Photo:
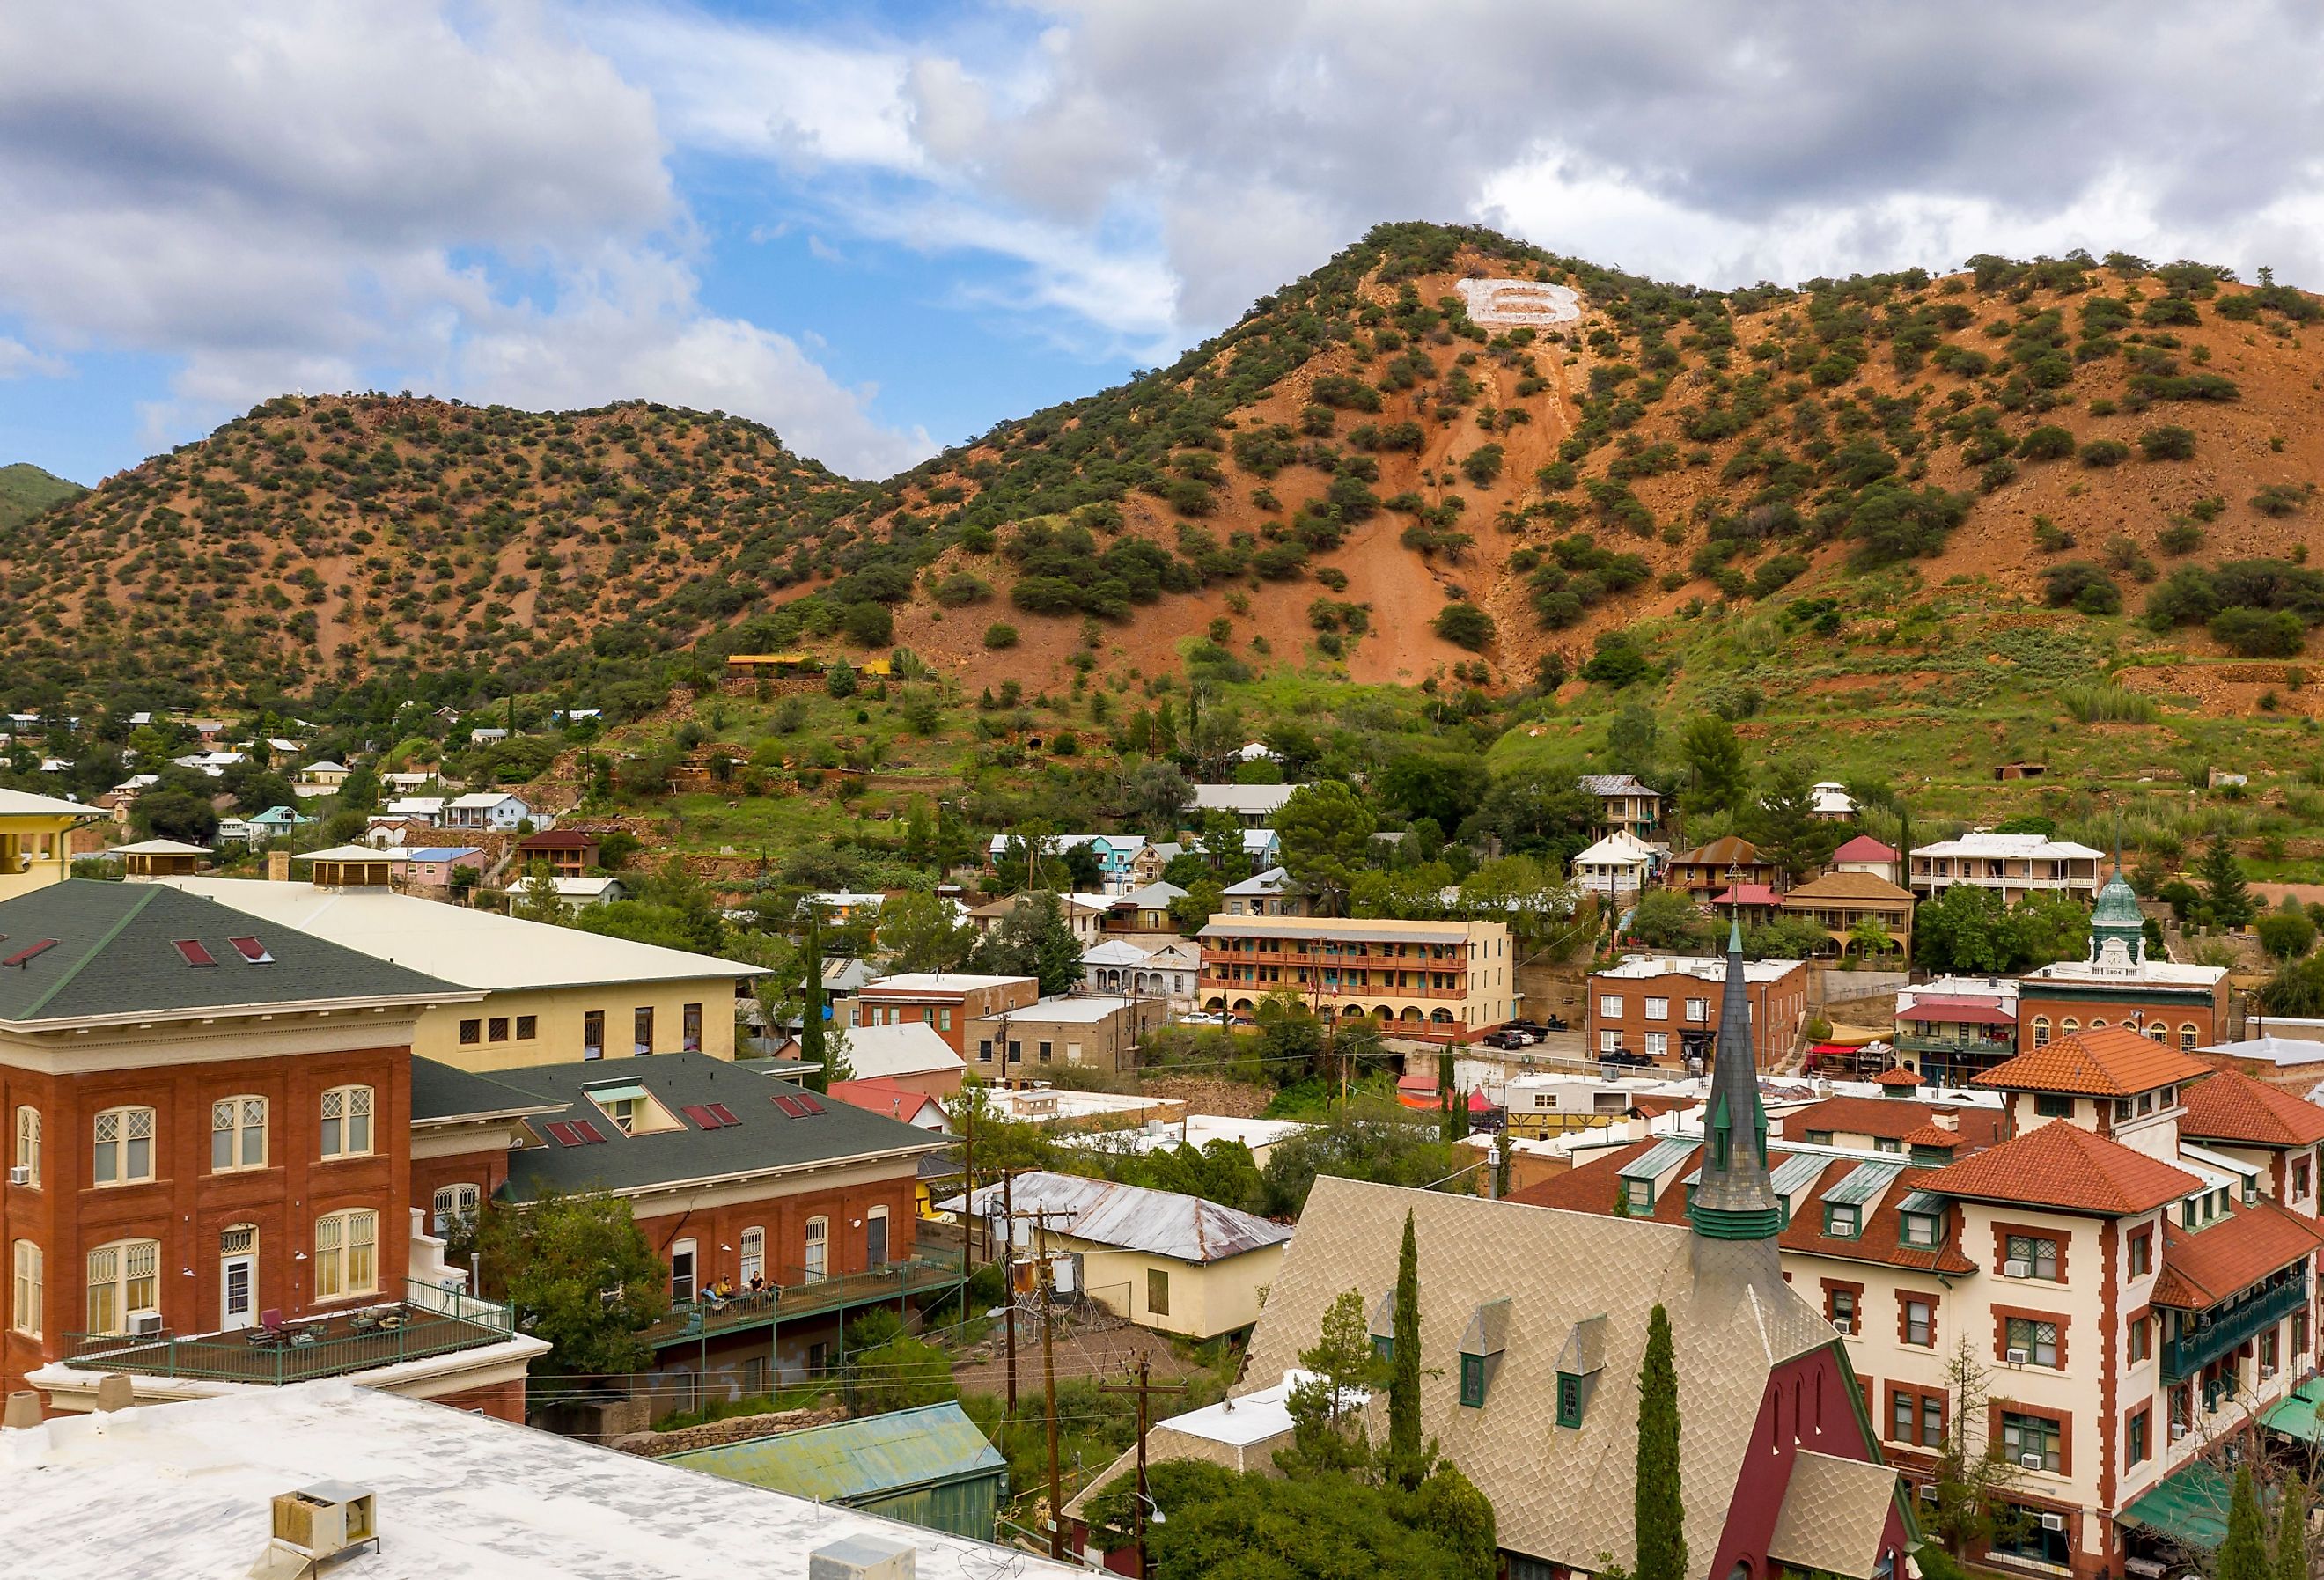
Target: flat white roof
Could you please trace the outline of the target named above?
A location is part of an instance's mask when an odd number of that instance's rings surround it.
[[[383,888],[318,889],[304,882],[189,877],[159,880],[251,915],[298,929],[453,983],[487,991],[761,975],[763,969],[746,964],[398,894]],[[361,858],[383,863],[382,853],[356,846]]]
[[[1056,1023],[1095,1023],[1132,1006],[1131,997],[1116,995],[1063,995],[1038,999],[1033,1004],[1007,1012],[1012,1021],[1026,1020]]]
[[[1193,805],[1196,809],[1265,815],[1279,809],[1302,785],[1290,784],[1256,785],[1203,783],[1193,786]]]
[[[2009,835],[1972,832],[1955,840],[1942,841],[1913,848],[1913,856],[2028,857],[2044,859],[2099,859],[2105,853],[2089,846],[2032,834]]]
[[[52,1580],[166,1580],[244,1575],[266,1546],[273,1496],[329,1480],[356,1485],[374,1493],[379,1547],[324,1571],[374,1580],[700,1580],[706,1575],[805,1577],[810,1554],[844,1538],[873,1538],[914,1548],[920,1575],[1069,1575],[1078,1568],[422,1401],[326,1381],[98,1415],[58,1418],[36,1428],[0,1433],[0,1543],[14,1573]]]
[[[2024,982],[2064,982],[2111,987],[2171,986],[2211,988],[2228,974],[2227,968],[2148,959],[2135,967],[2111,968],[2081,961],[2060,961],[2025,973]]]
[[[865,984],[861,991],[865,993],[892,993],[966,992],[1036,980],[1030,977],[936,972],[913,972],[886,976]]]
[[[1591,979],[1643,980],[1667,975],[1683,975],[1710,982],[1724,982],[1728,965],[1724,956],[1683,956],[1634,955],[1627,956],[1616,966],[1591,973]],[[1802,961],[1789,959],[1770,959],[1743,962],[1747,984],[1777,981],[1804,967]]]

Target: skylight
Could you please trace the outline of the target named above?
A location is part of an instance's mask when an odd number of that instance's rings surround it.
[[[189,966],[204,967],[215,966],[218,962],[205,945],[195,939],[173,939],[173,946]]]
[[[24,968],[31,960],[55,946],[59,940],[45,939],[34,943],[9,956],[4,960],[0,960],[0,966]]]
[[[254,965],[273,963],[273,956],[256,937],[235,937],[228,939],[229,943],[246,962]]]

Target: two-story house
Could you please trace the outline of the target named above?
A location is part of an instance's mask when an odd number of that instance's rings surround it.
[[[1782,869],[1764,857],[1754,844],[1738,836],[1727,836],[1695,848],[1672,854],[1663,874],[1666,885],[1688,893],[1701,903],[1737,883],[1773,886],[1781,883]]]
[[[1591,828],[1599,836],[1619,830],[1641,840],[1653,840],[1661,827],[1662,795],[1631,774],[1585,774],[1576,781],[1582,793],[1598,800],[1600,810]]]
[[[1657,1064],[1707,1059],[1722,1009],[1728,973],[1719,957],[1636,955],[1588,976],[1587,1029],[1590,1049],[1597,1055],[1642,1054]],[[1807,1008],[1807,970],[1800,961],[1774,959],[1747,962],[1744,977],[1751,1002],[1750,1031],[1759,1068],[1769,1069],[1781,1059]]]
[[[1957,838],[1914,847],[1910,855],[1908,886],[1922,899],[1935,899],[1955,884],[1987,888],[2009,905],[2032,893],[2063,893],[2090,903],[2100,886],[2103,853],[2086,845],[2033,834],[2003,835],[1978,829]]]

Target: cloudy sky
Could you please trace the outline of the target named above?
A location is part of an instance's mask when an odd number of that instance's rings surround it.
[[[88,483],[282,391],[383,387],[552,408],[638,396],[750,414],[842,472],[881,476],[1009,416],[1113,382],[1231,321],[1248,302],[1386,218],[1480,219],[1552,247],[1664,277],[1721,285],[2082,246],[2274,268],[2290,283],[2324,283],[2324,6],[2227,0],[2168,13],[2146,4],[1958,0],[1949,6],[1535,0],[1026,0],[1021,5],[664,5],[612,1],[78,0],[0,6],[0,462],[27,458]]]

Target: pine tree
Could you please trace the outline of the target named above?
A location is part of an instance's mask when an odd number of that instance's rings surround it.
[[[2281,1489],[2273,1580],[2310,1580],[2310,1568],[2305,1529],[2309,1503],[2308,1489],[2301,1480],[2293,1476]]]
[[[1658,1302],[1652,1309],[1646,1345],[1639,1376],[1640,1393],[1634,1503],[1636,1557],[1632,1580],[1685,1580],[1688,1559],[1684,1537],[1679,1446],[1679,1415],[1673,1334],[1665,1308]]]
[[[1413,1215],[1408,1210],[1399,1259],[1392,1334],[1391,1371],[1388,1387],[1389,1421],[1387,1463],[1390,1474],[1409,1490],[1425,1475],[1420,1420],[1421,1374],[1416,1233]]]
[[[807,1086],[817,1091],[828,1090],[829,1074],[824,1067],[826,1057],[826,1039],[824,1021],[823,960],[818,918],[809,921],[802,953],[803,987],[803,1011],[800,1058],[816,1067],[805,1077]]]
[[[2232,928],[2248,925],[2255,910],[2239,864],[2223,835],[2216,836],[2199,864],[2199,873],[2203,883],[2205,902],[2216,925]]]
[[[2214,1580],[2271,1580],[2264,1528],[2248,1462],[2237,1465],[2224,1538],[2218,1554]]]

